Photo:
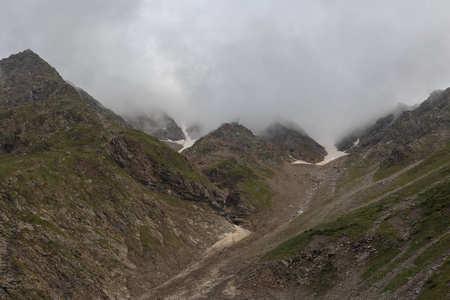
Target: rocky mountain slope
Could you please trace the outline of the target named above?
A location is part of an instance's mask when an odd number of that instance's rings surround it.
[[[249,220],[250,216],[269,209],[273,193],[267,181],[275,175],[272,168],[289,160],[288,155],[272,143],[263,140],[256,136],[248,129],[238,123],[224,123],[216,130],[197,141],[194,145],[183,152],[186,157],[202,170],[202,172],[225,194],[224,212],[235,224],[244,224],[249,228],[254,225]]]
[[[279,147],[291,156],[297,160],[301,160],[312,163],[316,163],[324,160],[324,158],[327,154],[324,147],[319,144],[313,139],[310,137],[301,129],[292,124],[283,124],[276,122],[267,127],[260,135],[263,139],[271,142]]]
[[[289,227],[267,243],[277,245],[274,249],[264,254],[237,282],[242,282],[236,287],[243,292],[237,293],[244,299],[251,298],[289,299],[304,298],[336,299],[341,297],[356,299],[442,299],[450,297],[448,286],[450,251],[450,128],[449,120],[450,89],[434,94],[413,111],[405,111],[385,126],[379,126],[387,119],[381,119],[372,128],[378,129],[365,134],[358,145],[351,150],[351,154],[332,168],[339,174],[332,183],[327,183],[331,176],[319,177],[319,183],[315,188],[310,209],[291,223]],[[293,236],[279,244],[280,236]]]
[[[226,195],[225,204],[225,212],[234,222],[239,224],[243,223],[248,227],[253,227],[259,221],[254,216],[268,210],[271,205],[271,199],[277,187],[269,184],[279,168],[297,158],[301,158],[310,161],[322,161],[326,153],[325,149],[299,129],[289,129],[278,123],[268,127],[260,137],[256,136],[248,129],[237,123],[224,123],[216,130],[201,138],[190,148],[183,152],[188,159],[196,164],[211,181]]]
[[[198,165],[210,165],[219,161],[225,156],[227,157],[246,158],[256,160],[264,161],[270,164],[276,164],[288,159],[286,154],[275,145],[256,136],[247,128],[237,123],[226,123],[221,125],[218,129],[210,133],[206,136],[198,140],[195,145],[184,152],[187,157]]]
[[[285,127],[275,126],[271,136],[275,143],[259,138],[246,128],[236,123],[222,125],[180,155],[153,137],[133,128],[82,90],[66,83],[56,71],[32,51],[28,50],[0,61],[0,299],[376,299],[449,299],[450,261],[450,89],[434,93],[416,109],[395,114],[355,134],[342,143],[349,154],[323,166],[292,164],[292,153],[308,153],[308,157],[294,157],[312,161],[320,159],[322,148],[309,141],[305,146],[302,131],[293,132]],[[351,148],[358,138],[359,144]]]
[[[169,140],[173,141],[184,140],[186,137],[182,130],[174,120],[164,112],[155,112],[149,113],[141,113],[134,115],[128,115],[124,116],[124,119],[135,128],[140,130],[161,140]]]
[[[154,138],[131,128],[119,117],[99,104],[83,91],[66,83],[55,70],[32,51],[28,50],[0,61],[0,288],[0,299],[93,299],[128,298],[165,280],[196,258],[222,234],[235,230],[232,224],[219,217],[214,210],[222,200],[220,192],[186,159]]]
[[[172,284],[154,290],[161,297],[171,299],[401,299],[446,299],[450,297],[448,285],[450,278],[449,260],[450,255],[450,134],[448,110],[450,89],[425,101],[414,111],[402,113],[387,126],[362,139],[361,144],[353,148],[348,155],[321,167],[310,165],[284,165],[283,172],[275,174],[280,189],[274,190],[277,201],[284,199],[285,222],[268,231],[259,228],[247,238],[232,247],[215,262],[207,261]],[[408,155],[400,160],[392,159],[399,148],[408,150]],[[292,196],[289,186],[295,187],[298,198],[288,201]]]
[[[373,139],[376,135],[387,127],[391,125],[397,118],[401,116],[403,112],[413,111],[420,106],[418,105],[409,106],[404,104],[398,104],[395,110],[387,115],[378,119],[375,123],[355,130],[349,135],[337,142],[336,145],[339,151],[349,151],[357,141],[362,140],[369,139]],[[443,91],[435,91],[430,95],[431,99],[440,94]],[[366,141],[366,144],[372,142]]]

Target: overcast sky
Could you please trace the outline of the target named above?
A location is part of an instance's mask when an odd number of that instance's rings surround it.
[[[237,121],[256,131],[276,118],[293,121],[305,129],[308,134],[323,144],[330,144],[347,131],[392,109],[400,102],[412,104],[424,101],[432,90],[450,87],[450,1],[384,0],[369,1],[295,0],[88,0],[0,0],[0,58],[7,57],[11,54],[30,48],[57,69],[64,78],[83,88],[106,106],[120,113],[130,110],[150,110],[156,107],[165,110],[180,123],[201,123],[208,132],[224,122]]]

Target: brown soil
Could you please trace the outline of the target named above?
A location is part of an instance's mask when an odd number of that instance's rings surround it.
[[[314,204],[314,196],[320,185],[326,181],[317,178],[332,170],[335,165],[340,163],[335,163],[320,167],[313,165],[298,165],[286,164],[282,170],[276,170],[276,176],[270,183],[276,194],[272,201],[272,206],[270,210],[262,214],[253,217],[252,222],[254,226],[253,232],[240,241],[234,242],[230,240],[214,245],[205,251],[203,259],[193,264],[168,281],[141,295],[136,299],[233,299],[239,296],[239,283],[235,281],[238,276],[252,265],[260,257],[267,252],[274,239],[278,239],[277,233],[290,226],[291,221],[296,220]]]

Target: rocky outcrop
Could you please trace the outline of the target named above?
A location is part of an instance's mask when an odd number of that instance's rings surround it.
[[[272,177],[275,173],[269,168],[282,165],[282,163],[290,160],[289,156],[275,145],[256,136],[248,129],[238,123],[225,123],[216,130],[197,141],[194,145],[183,152],[186,157],[200,168],[203,172],[224,194],[223,208],[226,215],[236,224],[242,224],[250,228],[252,225],[247,221],[251,215],[265,210],[269,207],[273,193],[266,181]]]
[[[175,274],[218,240],[218,236],[235,228],[229,222],[215,214],[216,199],[221,196],[207,178],[182,156],[152,137],[131,128],[120,118],[86,93],[66,83],[55,70],[31,51],[28,50],[0,61],[0,275],[0,299],[128,299],[162,282]]]
[[[380,142],[383,138],[384,132],[386,132],[393,128],[395,122],[404,115],[414,114],[414,111],[419,108],[419,105],[408,106],[400,103],[392,113],[380,118],[373,124],[366,127],[357,129],[347,136],[336,143],[336,146],[339,151],[349,151],[358,139],[359,141],[360,147],[374,145]],[[430,96],[429,100],[438,98],[442,91],[435,91]],[[420,110],[415,113],[419,118],[426,117]],[[401,123],[403,119],[402,119],[397,122]]]
[[[248,158],[263,161],[270,164],[278,164],[283,162],[289,160],[288,156],[275,145],[256,136],[247,128],[237,123],[226,123],[221,125],[218,129],[210,133],[206,136],[200,139],[190,148],[183,152],[183,154],[198,165],[210,165],[221,160],[216,157],[223,156],[229,157]]]
[[[64,81],[54,68],[44,61],[36,54],[29,49],[20,53],[13,55],[6,59],[0,60],[0,87],[0,107],[11,107],[17,105],[41,102],[49,99],[58,92],[60,93],[65,84]]]
[[[291,124],[283,125],[277,122],[266,128],[260,135],[263,139],[271,142],[279,147],[289,155],[296,159],[314,163],[322,161],[327,154],[324,147],[319,144],[302,130]]]
[[[202,181],[201,175],[197,174],[195,168],[186,161],[180,161],[184,158],[174,157],[179,155],[172,152],[173,160],[180,160],[178,163],[187,165],[187,169],[184,174],[176,167],[163,164],[148,153],[144,149],[139,143],[125,137],[121,137],[112,139],[109,144],[109,152],[114,161],[129,175],[139,183],[153,190],[177,197],[181,199],[202,202],[206,202],[217,207],[217,200],[220,199],[220,193],[209,184],[209,188],[207,188],[208,182],[205,177]],[[194,180],[194,176],[188,176],[193,174],[197,175]],[[167,148],[167,152],[172,151]]]
[[[151,113],[141,113],[134,115],[128,115],[124,116],[125,120],[131,125],[135,128],[140,130],[161,140],[169,140],[173,141],[184,140],[186,137],[182,130],[173,119],[163,112],[158,112],[156,111]]]

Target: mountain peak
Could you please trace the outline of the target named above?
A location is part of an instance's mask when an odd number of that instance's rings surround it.
[[[227,140],[232,140],[239,136],[240,140],[244,136],[247,138],[253,139],[255,137],[253,133],[247,128],[240,124],[236,122],[232,122],[230,123],[223,123],[223,124],[219,126],[219,128],[211,133],[212,134],[217,137],[223,138]]]
[[[305,133],[300,127],[293,124],[282,124],[277,121],[266,128],[264,132],[261,134],[261,138],[271,142],[296,159],[312,162],[321,162],[327,154],[324,147],[319,144]]]
[[[230,123],[224,123],[219,128],[200,139],[190,148],[183,152],[187,157],[199,164],[205,164],[205,156],[213,156],[219,153],[223,156],[250,157],[272,163],[278,163],[288,158],[287,155],[283,154],[278,147],[271,143],[263,140],[257,136],[256,136],[247,128],[242,125],[235,122]],[[215,160],[210,157],[209,160],[213,161]]]
[[[62,78],[55,69],[31,50],[29,49],[4,59],[0,60],[0,84],[4,87],[0,92],[0,106],[13,106],[19,104],[28,103],[34,101],[41,101],[48,98],[53,92],[57,90],[57,86],[65,83]]]

